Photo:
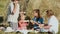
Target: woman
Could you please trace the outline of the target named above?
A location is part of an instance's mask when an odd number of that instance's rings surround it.
[[[38,9],[36,9],[32,11],[35,11],[33,12],[34,16],[33,21],[34,21],[33,25],[34,23],[34,30],[40,29],[39,25],[40,26],[45,23],[42,22],[44,21],[40,14],[40,10]]]
[[[48,26],[45,26],[45,29],[48,29],[49,32],[53,32],[53,34],[56,34],[58,31],[58,19],[54,16],[54,12],[51,10],[48,10],[46,11],[47,15],[48,19],[49,17],[48,22]]]
[[[11,4],[10,2],[9,6],[8,11],[9,9],[8,14],[8,21],[10,25],[10,27],[14,30],[16,30],[18,27],[18,19],[17,21],[19,14],[19,0],[11,0]]]

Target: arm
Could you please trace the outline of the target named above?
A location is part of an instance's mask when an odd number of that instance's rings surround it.
[[[42,18],[40,19],[39,20],[39,24],[40,22],[39,27],[42,28],[44,27],[44,19]]]
[[[16,11],[17,6],[16,8],[17,4],[15,3],[14,2],[14,7],[12,11],[12,13],[13,15]]]
[[[53,25],[47,25],[49,26],[44,26],[44,29],[51,29],[49,28]]]
[[[37,23],[35,24],[39,25],[37,22],[33,21],[30,22],[33,24]]]

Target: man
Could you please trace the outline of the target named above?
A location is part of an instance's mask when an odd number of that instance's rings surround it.
[[[19,0],[11,0],[11,3],[9,5],[8,17],[8,22],[9,22],[12,29],[15,30],[18,28],[18,19],[17,21],[19,14]]]
[[[58,21],[56,17],[54,16],[54,12],[51,10],[48,10],[46,11],[47,15],[48,19],[49,17],[48,21],[48,25],[45,27],[43,28],[48,29],[49,32],[53,32],[53,34],[56,34],[58,31]]]

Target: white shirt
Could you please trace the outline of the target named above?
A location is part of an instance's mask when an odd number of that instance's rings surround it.
[[[10,15],[8,16],[8,20],[9,22],[13,22],[17,23],[18,22],[17,18],[18,20],[19,12],[19,4],[17,4],[16,13],[15,11],[14,15]],[[11,14],[14,8],[13,2],[11,2],[9,6],[11,7]]]
[[[48,24],[53,26],[50,27],[50,31],[54,31],[56,34],[58,31],[58,20],[57,19],[53,14],[48,21]]]

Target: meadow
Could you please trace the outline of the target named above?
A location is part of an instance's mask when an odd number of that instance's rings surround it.
[[[46,1],[45,0],[20,0],[20,10],[23,10],[26,11],[26,14],[32,18],[34,16],[32,15],[32,10],[37,8],[37,9],[40,9],[41,13],[42,16],[46,18],[46,15],[45,15],[46,13],[45,12],[47,9],[50,9],[53,10],[55,12],[55,16],[58,18],[59,21],[59,25],[60,25],[60,0],[46,0]],[[9,6],[10,0],[0,0],[0,16],[3,16],[4,21],[3,22],[4,22],[4,24],[8,25],[8,23],[6,22],[7,12],[8,11],[8,6]],[[6,34],[6,33],[3,33],[3,31],[0,31],[0,34]],[[60,27],[59,27],[59,32],[57,34],[60,34]],[[13,34],[13,33],[7,33],[7,34]],[[43,22],[47,22],[47,20]],[[31,34],[34,34],[34,33],[31,33]],[[15,34],[15,33],[14,34]]]

